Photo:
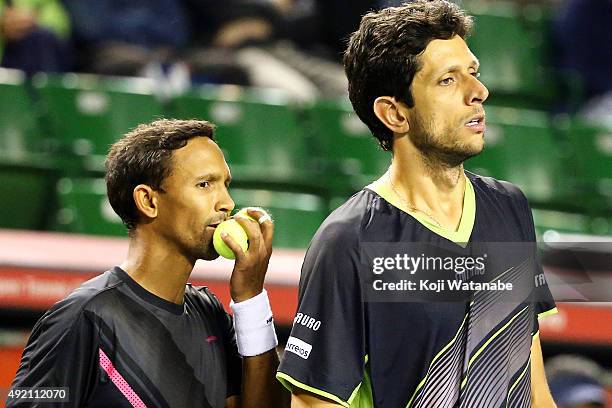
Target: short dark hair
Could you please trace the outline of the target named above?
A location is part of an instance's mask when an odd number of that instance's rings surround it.
[[[135,228],[139,219],[139,213],[133,198],[133,189],[140,184],[145,184],[158,191],[162,191],[162,181],[172,173],[172,152],[186,145],[189,140],[196,137],[207,137],[214,141],[214,125],[206,121],[195,120],[161,119],[150,123],[140,125],[126,134],[119,140],[111,146],[105,164],[106,173],[105,178],[108,198],[112,207],[122,220],[130,232]]]
[[[386,95],[413,107],[414,102],[410,89],[414,76],[421,67],[419,55],[433,39],[449,39],[457,35],[465,39],[472,27],[472,18],[456,5],[446,0],[416,0],[398,7],[391,7],[364,15],[358,30],[351,35],[344,57],[344,65],[349,84],[349,96],[355,111],[360,118],[369,128],[383,149],[392,150],[393,134],[374,114],[373,105],[377,97]]]

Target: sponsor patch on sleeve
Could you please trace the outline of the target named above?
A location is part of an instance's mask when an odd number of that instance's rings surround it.
[[[295,337],[291,336],[288,339],[285,350],[295,354],[304,359],[308,359],[309,356],[312,349],[311,345]]]

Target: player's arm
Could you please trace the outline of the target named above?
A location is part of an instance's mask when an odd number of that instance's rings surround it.
[[[240,401],[239,397],[234,395],[235,396],[231,396],[226,399],[226,408],[239,408]]]
[[[243,375],[244,380],[242,397],[245,403],[244,407],[289,407],[290,396],[286,389],[276,380],[275,376],[279,361],[275,348],[263,354],[258,356],[244,358],[243,367]]]
[[[226,399],[226,408],[255,407],[261,406],[272,407],[283,407],[289,405],[289,395],[275,379],[275,375],[279,360],[275,348],[263,354],[258,356],[243,358],[243,379],[242,396],[232,396]]]
[[[300,389],[296,387],[293,391],[291,401],[291,408],[335,408],[343,406],[328,399]]]
[[[273,224],[270,219],[259,224],[256,220],[262,220],[266,213],[256,209],[248,209],[248,215],[254,218],[236,217],[237,222],[246,230],[249,241],[249,248],[246,253],[227,235],[221,237],[236,255],[236,261],[230,281],[230,290],[233,301],[234,323],[239,351],[243,357],[242,372],[242,389],[239,406],[252,408],[263,407],[289,407],[290,395],[275,378],[279,362],[275,347],[277,343],[268,300],[263,288],[264,280],[272,250]],[[259,320],[268,324],[258,324]]]
[[[552,397],[546,380],[539,334],[536,334],[532,342],[531,351],[531,405],[535,408],[557,408]]]

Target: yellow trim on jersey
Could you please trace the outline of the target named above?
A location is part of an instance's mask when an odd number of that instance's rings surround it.
[[[540,313],[538,315],[538,319],[540,319],[550,315],[553,315],[558,313],[558,311],[557,307],[555,307],[551,309]]]
[[[435,355],[430,364],[427,372],[425,376],[421,382],[417,386],[415,390],[406,407],[406,408],[410,407],[414,399],[418,392],[423,386],[428,378],[431,370],[434,364],[447,349],[451,347],[453,343],[457,340],[457,338],[468,318],[468,314],[466,314],[457,332],[452,340],[446,345]],[[470,306],[474,303],[472,302]]]
[[[369,369],[368,365],[369,355],[365,355],[364,377],[362,381],[355,389],[351,395],[348,401],[350,408],[374,408],[372,389],[371,380],[369,374]]]
[[[531,357],[529,357],[528,361],[525,367],[517,379],[508,391],[506,399],[506,407],[508,404],[508,402],[511,394],[520,381],[525,375],[527,371],[527,369],[531,367]]]
[[[476,212],[476,202],[474,188],[468,177],[464,175],[466,182],[464,195],[462,216],[457,231],[452,231],[437,225],[428,217],[422,213],[409,210],[400,200],[396,193],[394,193],[389,183],[389,177],[387,172],[383,176],[366,187],[375,192],[392,205],[416,219],[424,226],[436,234],[465,247],[470,238],[474,224]]]
[[[297,387],[314,394],[319,395],[338,403],[345,407],[350,407],[349,403],[332,394],[325,391],[314,388],[303,383],[286,374],[281,372],[277,372],[276,377],[281,383],[282,385],[290,391],[292,391],[293,386]]]
[[[466,372],[466,376],[462,382],[460,388],[463,389],[467,383],[469,376],[469,370],[475,360],[485,349],[489,344],[510,326],[513,322],[515,320],[529,308],[529,305],[524,308],[515,315],[486,341],[470,359],[468,362],[468,366]]]
[[[358,384],[347,401],[345,401],[330,393],[313,387],[303,383],[295,379],[289,375],[281,372],[277,372],[276,377],[283,386],[290,391],[292,391],[293,386],[297,387],[309,392],[326,398],[338,403],[347,408],[373,408],[373,401],[371,385],[367,364],[369,359],[369,355],[365,355],[365,362],[366,366],[364,370],[364,380]]]

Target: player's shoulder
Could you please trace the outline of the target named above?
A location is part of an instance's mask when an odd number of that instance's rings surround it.
[[[200,286],[187,283],[185,289],[185,299],[207,309],[224,309],[220,301],[216,295],[206,286]]]
[[[312,240],[337,241],[339,240],[345,243],[357,241],[365,223],[367,223],[370,212],[377,198],[376,194],[369,190],[364,188],[351,196],[347,201],[330,213],[330,214],[321,225]]]
[[[53,305],[41,318],[41,323],[56,324],[70,326],[75,323],[88,308],[93,304],[106,304],[104,297],[123,282],[113,273],[113,268],[98,276],[91,279],[85,282],[75,289],[64,298]]]
[[[499,180],[492,177],[483,176],[467,171],[464,172],[474,187],[476,194],[484,194],[499,199],[507,199],[522,203],[527,201],[525,196],[521,189],[513,183],[503,180]]]
[[[208,287],[195,285],[188,283],[186,286],[184,301],[188,308],[198,317],[197,321],[206,325],[213,324],[225,328],[223,332],[231,339],[232,321],[230,316],[217,296]]]

